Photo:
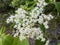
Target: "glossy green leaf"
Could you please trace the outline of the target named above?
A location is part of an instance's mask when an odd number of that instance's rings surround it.
[[[59,13],[60,13],[60,2],[56,2],[54,3],[56,8]]]

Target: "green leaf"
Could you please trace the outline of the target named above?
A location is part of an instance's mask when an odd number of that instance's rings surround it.
[[[12,45],[17,45],[18,43],[19,38],[18,40],[18,38],[14,38],[14,41]]]
[[[60,13],[60,2],[56,2],[54,3],[56,8],[59,13]]]
[[[19,38],[15,37],[17,38],[14,38],[14,41],[12,45],[29,45],[29,43],[27,39],[20,41]]]
[[[54,0],[45,0],[47,3],[54,2],[56,1]]]
[[[2,26],[0,30],[0,35],[4,33],[6,31],[6,27],[4,26]]]
[[[35,45],[45,45],[45,42],[41,42],[41,40],[35,40]]]
[[[59,45],[60,45],[60,43],[56,44]]]
[[[27,39],[21,41],[21,39],[20,41],[18,37],[14,37],[10,35],[7,35],[3,32],[7,29],[4,28],[7,28],[3,26],[0,30],[0,45],[29,45],[29,43]]]
[[[27,39],[20,41],[22,43],[19,45],[29,45],[29,43]]]
[[[46,29],[45,28],[43,24],[40,24],[40,27],[43,32],[45,32]]]
[[[0,45],[29,45],[29,43],[27,39],[20,41],[19,38],[10,36],[11,35],[5,35],[3,34],[0,38]]]
[[[2,39],[0,37],[0,45],[2,45]]]
[[[4,36],[4,37],[2,41],[4,42],[2,42],[3,44],[4,45],[12,45],[12,44],[14,40],[14,38],[12,36],[8,35]]]

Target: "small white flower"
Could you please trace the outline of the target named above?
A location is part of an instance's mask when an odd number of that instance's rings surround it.
[[[45,37],[44,39],[42,31],[39,26],[37,27],[35,27],[35,25],[38,21],[39,24],[43,24],[47,30],[49,28],[48,23],[48,21],[52,19],[53,17],[53,16],[49,14],[48,16],[44,14],[43,13],[43,7],[46,5],[45,0],[36,0],[38,1],[34,9],[31,10],[31,12],[27,12],[27,11],[21,8],[17,8],[19,9],[15,11],[17,13],[13,16],[11,15],[7,20],[6,22],[8,23],[13,22],[15,23],[14,29],[15,27],[17,30],[15,34],[14,32],[14,37],[18,36],[20,40],[22,40],[26,38],[32,38],[37,39],[41,39],[41,41],[45,41]],[[27,16],[27,14],[30,15],[31,16]],[[29,13],[30,14],[28,14],[28,13]]]
[[[52,20],[54,17],[50,14],[49,15],[49,16]]]
[[[47,39],[43,38],[42,37],[41,41],[45,41]]]
[[[18,33],[16,33],[15,32],[14,37],[18,36]]]
[[[41,24],[45,21],[44,20],[42,16],[39,16],[38,22]]]
[[[15,25],[14,28],[17,28],[17,25]]]
[[[27,38],[21,34],[19,37],[19,38],[21,41]]]
[[[43,24],[47,30],[49,28],[48,23],[48,21],[44,22]]]
[[[10,23],[10,19],[8,19],[7,18],[6,23]]]

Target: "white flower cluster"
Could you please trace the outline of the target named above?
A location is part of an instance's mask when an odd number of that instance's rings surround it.
[[[33,10],[32,9],[30,13],[29,13],[21,8],[18,8],[18,10],[16,10],[16,14],[14,16],[12,15],[8,18],[6,22],[8,23],[12,22],[16,22],[15,23],[14,29],[15,27],[17,29],[15,35],[14,33],[14,37],[19,36],[20,40],[27,38],[30,38],[41,39],[41,41],[45,41],[45,37],[44,39],[43,34],[41,29],[38,25],[38,27],[34,26],[38,24],[35,23],[39,22],[37,23],[39,24],[43,24],[47,30],[48,27],[49,29],[48,25],[48,21],[52,19],[54,17],[50,14],[48,15],[42,14],[43,8],[46,4],[44,0],[38,0],[37,5]]]

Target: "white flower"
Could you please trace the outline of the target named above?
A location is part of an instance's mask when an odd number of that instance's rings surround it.
[[[8,19],[7,18],[6,23],[10,23],[10,19]]]
[[[19,38],[21,41],[27,38],[21,34],[19,37]]]
[[[39,16],[38,22],[41,24],[44,22],[44,18],[41,16]]]
[[[17,13],[13,16],[10,16],[7,20],[6,22],[9,23],[10,22],[14,22],[15,24],[14,28],[18,29],[16,31],[16,33],[14,33],[14,37],[18,36],[20,40],[22,40],[26,38],[32,38],[37,39],[41,39],[41,41],[45,41],[45,37],[44,39],[42,31],[39,26],[37,27],[35,26],[38,21],[38,24],[43,24],[47,30],[49,28],[48,23],[49,20],[53,19],[53,16],[49,14],[50,15],[47,15],[43,14],[43,7],[46,5],[45,0],[38,0],[38,1],[34,9],[31,10],[31,12],[27,12],[27,11],[21,8],[17,8],[19,9],[15,11]],[[29,15],[31,16],[27,16],[27,14]]]
[[[49,16],[52,20],[54,17],[50,14],[49,15]]]
[[[43,38],[42,37],[41,41],[45,41],[47,39]]]
[[[19,32],[17,29],[15,34],[14,32],[14,37],[18,36]]]
[[[26,11],[21,8],[17,8],[19,9],[15,11],[15,12],[19,14],[28,13]]]
[[[44,22],[43,24],[47,30],[49,28],[48,23],[48,21]]]
[[[17,25],[14,25],[14,28],[17,28]]]

